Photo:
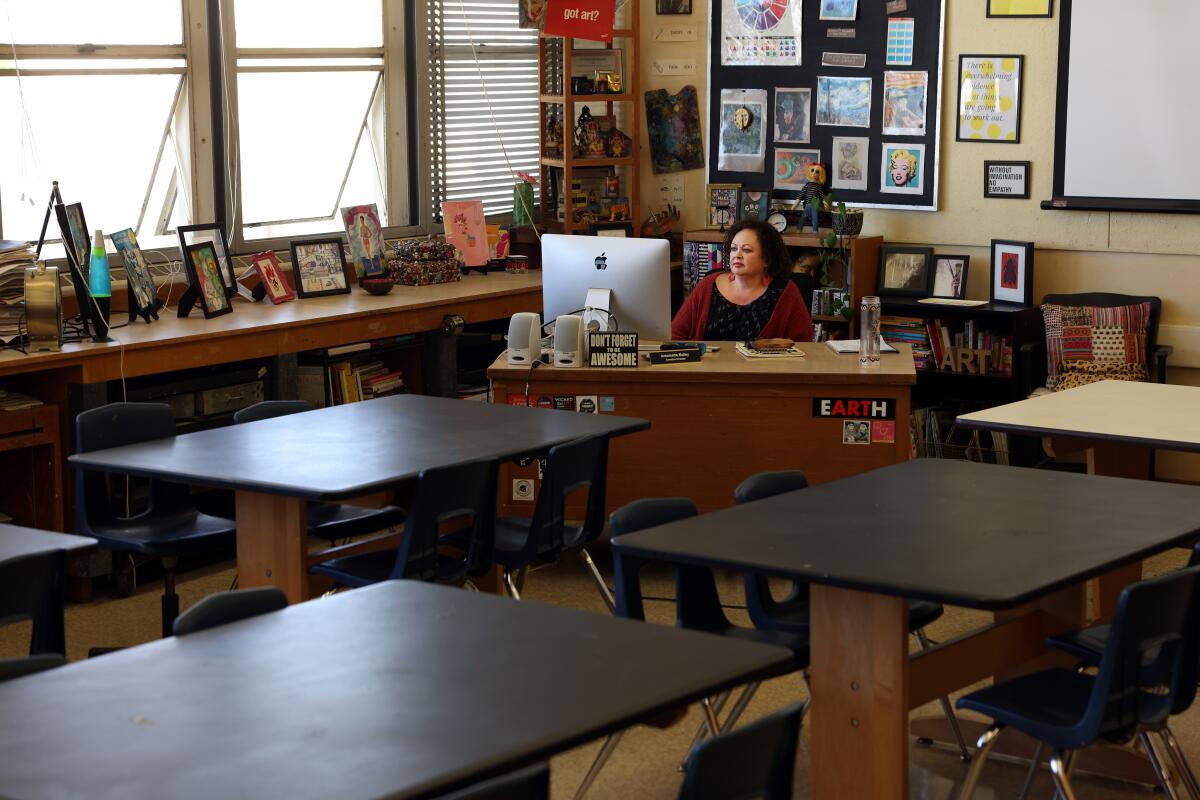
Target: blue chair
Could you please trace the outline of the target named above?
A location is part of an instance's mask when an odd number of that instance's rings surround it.
[[[111,497],[108,486],[108,475],[77,468],[75,484],[75,533],[96,537],[100,547],[119,552],[137,553],[161,560],[163,566],[162,635],[170,637],[174,620],[179,615],[179,601],[175,591],[175,572],[179,556],[230,551],[235,547],[235,528],[233,520],[201,514],[196,508],[186,485],[158,480],[150,480],[148,506],[130,517]],[[175,418],[170,406],[160,403],[114,403],[78,414],[75,427],[75,452],[83,453],[175,436]]]
[[[67,663],[65,657],[59,654],[44,653],[22,658],[4,659],[0,661],[0,683],[13,679],[59,667]]]
[[[307,526],[309,535],[331,541],[374,533],[402,523],[405,517],[404,509],[391,505],[375,508],[344,504],[309,501],[307,505]],[[311,410],[310,404],[302,400],[276,400],[260,402],[236,412],[233,418],[235,424],[247,423]]]
[[[282,609],[288,605],[286,595],[277,587],[258,587],[221,592],[205,597],[178,617],[175,621],[173,631],[176,636],[184,636],[214,627]]]
[[[741,800],[745,798],[762,798],[766,800],[788,800],[792,799],[793,778],[801,724],[806,708],[804,704],[795,704],[732,732],[726,732],[699,745],[689,761],[678,800]]]
[[[65,635],[63,597],[64,588],[65,550],[53,550],[40,553],[23,555],[0,563],[0,626],[30,619],[32,625],[29,652],[31,656],[46,653],[65,655]]]
[[[492,534],[494,528],[498,463],[495,459],[483,459],[446,467],[423,470],[418,478],[415,499],[405,523],[401,545],[397,550],[378,550],[340,557],[315,564],[309,572],[331,578],[339,585],[356,588],[392,579],[409,579],[461,585],[471,576],[479,576],[490,570],[492,565]],[[448,543],[460,548],[463,555],[455,557],[439,552],[439,546]],[[470,525],[445,534],[441,533],[445,525],[470,518]]]
[[[1002,729],[1008,725],[1053,748],[1049,767],[1057,788],[1069,800],[1074,797],[1069,779],[1075,753],[1100,739],[1121,743],[1138,736],[1165,790],[1169,781],[1147,733],[1164,729],[1171,712],[1190,706],[1195,694],[1200,660],[1197,655],[1197,614],[1200,567],[1192,567],[1127,586],[1121,594],[1096,675],[1065,669],[1044,670],[1003,682],[960,698],[956,706],[990,716],[995,722],[979,739],[977,757],[968,775],[961,796],[970,799],[988,754]],[[1181,753],[1170,751],[1182,774],[1190,774]]]
[[[539,764],[496,779],[486,781],[458,792],[443,796],[438,800],[550,800],[549,783],[549,767],[545,764]]]
[[[749,573],[744,576],[747,611],[754,625],[759,629],[807,633],[810,619],[809,586],[802,581],[793,581],[788,596],[782,600],[775,600],[772,595],[768,579],[761,575]],[[747,478],[735,490],[735,503],[740,504],[759,500],[782,493],[804,489],[809,485],[805,474],[798,470],[784,470],[758,473]],[[924,631],[925,627],[944,615],[944,605],[934,602],[914,600],[909,603],[909,632],[915,635],[922,650],[929,649],[931,643]],[[956,738],[962,761],[969,761],[970,754],[957,719],[954,715],[948,697],[944,696],[938,700]]]

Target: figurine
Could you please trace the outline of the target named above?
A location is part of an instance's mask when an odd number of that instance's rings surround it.
[[[599,124],[592,115],[589,108],[585,105],[580,114],[576,124],[575,136],[576,140],[575,150],[578,157],[595,158],[605,156],[605,142],[600,133]]]
[[[803,231],[806,222],[811,222],[814,232],[818,231],[819,212],[823,205],[825,196],[824,187],[827,178],[825,165],[814,161],[806,166],[806,176],[807,180],[800,190],[798,198],[804,208],[798,227],[798,231]]]
[[[609,157],[618,158],[624,157],[628,155],[631,149],[632,142],[631,138],[613,126],[609,131],[605,143],[605,149],[606,153]]]
[[[547,122],[545,136],[544,144],[546,155],[552,157],[562,157],[563,135],[563,127],[561,122],[558,117],[557,113],[551,112],[550,116]]]

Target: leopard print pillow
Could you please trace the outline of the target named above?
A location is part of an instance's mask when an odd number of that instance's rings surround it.
[[[1122,361],[1066,361],[1061,364],[1058,379],[1055,384],[1054,391],[1060,391],[1104,380],[1147,381],[1149,376],[1146,365],[1142,363],[1126,363]]]

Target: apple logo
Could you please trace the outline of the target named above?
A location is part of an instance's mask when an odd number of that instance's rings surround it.
[[[603,253],[594,260],[595,269],[600,270],[605,270],[607,267],[606,259],[606,255]]]

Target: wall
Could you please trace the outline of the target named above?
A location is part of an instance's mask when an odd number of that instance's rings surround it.
[[[1034,240],[1037,246],[1034,277],[1034,298],[1050,292],[1103,291],[1159,295],[1164,303],[1160,340],[1174,346],[1168,381],[1200,386],[1200,218],[1190,215],[1041,211],[1039,201],[1051,197],[1057,64],[1058,6],[1052,19],[987,19],[986,0],[946,0],[940,164],[939,210],[934,212],[867,210],[864,233],[882,235],[886,241],[930,245],[938,251],[971,255],[967,297],[987,298],[990,239]],[[1016,145],[956,142],[956,73],[959,53],[1025,54],[1021,142]],[[695,0],[692,16],[655,16],[653,0],[642,0],[642,90],[664,88],[674,92],[687,83],[697,86],[701,99],[701,120],[706,119],[706,3]],[[1027,200],[983,198],[983,160],[1029,160],[1031,164],[1031,197]],[[705,206],[703,169],[683,173],[685,194],[684,223],[687,228],[703,226]],[[1200,480],[1200,457],[1163,453],[1159,459],[1159,476]],[[693,78],[663,78],[652,72],[653,59],[697,59],[699,73]],[[696,43],[656,43],[656,29],[669,24],[695,24],[699,32]],[[661,177],[651,173],[647,143],[643,141],[643,204],[655,209]],[[1117,181],[1122,170],[1137,168],[1137,153],[1119,154],[1096,168],[1110,170]]]

